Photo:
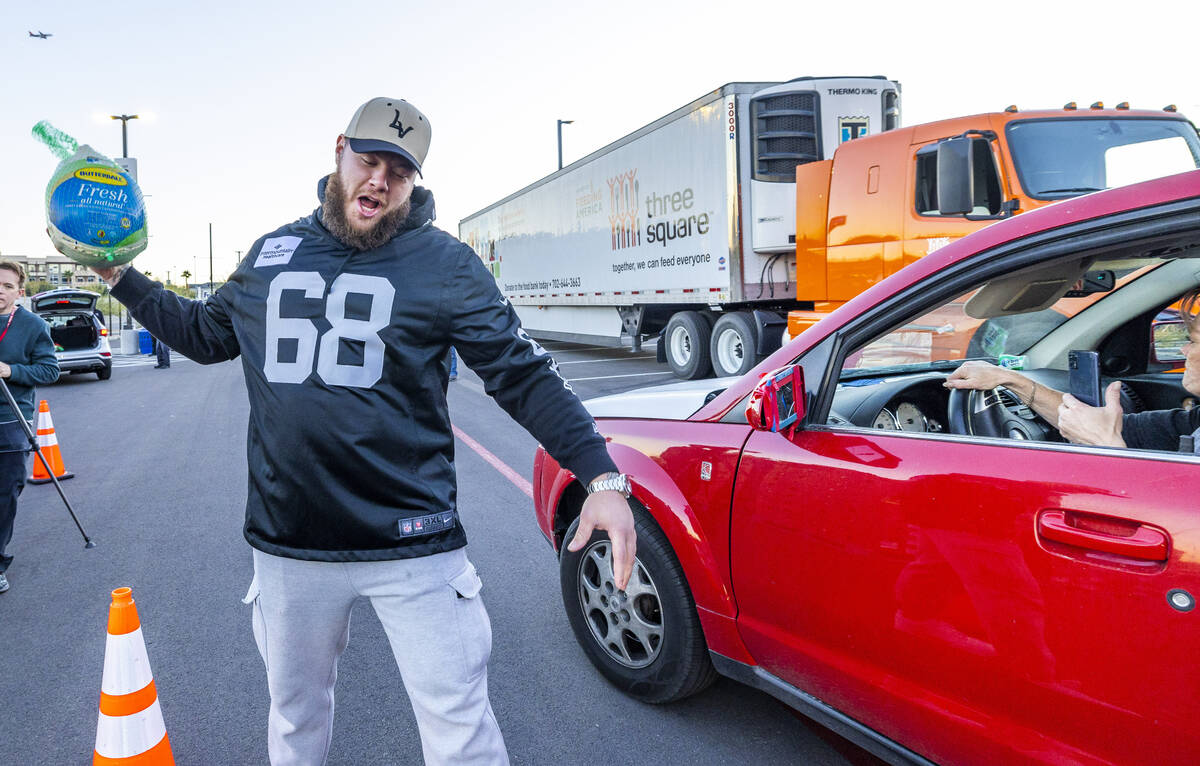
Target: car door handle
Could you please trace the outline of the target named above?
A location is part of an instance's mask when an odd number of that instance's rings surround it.
[[[1038,534],[1045,539],[1140,560],[1166,562],[1168,551],[1168,539],[1166,534],[1158,529],[1126,520],[1113,518],[1112,522],[1118,522],[1123,526],[1136,525],[1131,534],[1113,534],[1093,529],[1085,529],[1071,523],[1071,511],[1047,510],[1041,513],[1038,520]]]

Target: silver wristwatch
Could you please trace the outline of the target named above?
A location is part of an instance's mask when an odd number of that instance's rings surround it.
[[[596,492],[610,490],[620,492],[624,497],[629,498],[631,494],[631,487],[628,476],[622,473],[612,473],[610,472],[591,482],[586,488],[588,494],[592,494]]]

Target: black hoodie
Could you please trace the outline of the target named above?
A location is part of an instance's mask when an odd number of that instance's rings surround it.
[[[412,210],[400,232],[382,247],[367,251],[352,250],[333,237],[320,221],[319,210],[256,241],[227,283],[205,302],[183,299],[130,268],[111,291],[151,333],[193,360],[205,364],[242,357],[250,406],[247,443],[249,475],[245,536],[252,546],[273,555],[324,561],[389,560],[427,555],[465,546],[467,540],[457,516],[453,438],[445,394],[447,378],[446,356],[451,345],[484,381],[487,392],[561,463],[584,481],[616,469],[593,422],[544,349],[526,335],[488,270],[469,247],[433,226],[433,194],[419,186],[412,193]]]

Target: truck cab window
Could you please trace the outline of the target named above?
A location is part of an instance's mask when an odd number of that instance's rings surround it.
[[[974,207],[967,216],[993,216],[1001,214],[1002,198],[999,172],[988,139],[974,137],[971,141],[971,158],[973,198]],[[923,216],[943,216],[938,207],[937,180],[938,175],[937,142],[919,149],[916,158],[916,167],[914,200],[917,213]]]
[[[1060,119],[1036,119],[1010,123],[1006,130],[1018,181],[1027,194],[1038,200],[1057,200],[1152,178],[1193,170],[1200,166],[1200,139],[1191,124],[1181,117],[1148,118],[1135,116],[1126,118]]]

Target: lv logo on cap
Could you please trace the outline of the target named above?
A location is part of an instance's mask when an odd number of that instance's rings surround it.
[[[398,108],[395,112],[395,119],[390,123],[389,127],[395,128],[398,132],[399,137],[402,138],[413,129],[412,127],[404,128],[400,121],[400,114]]]

